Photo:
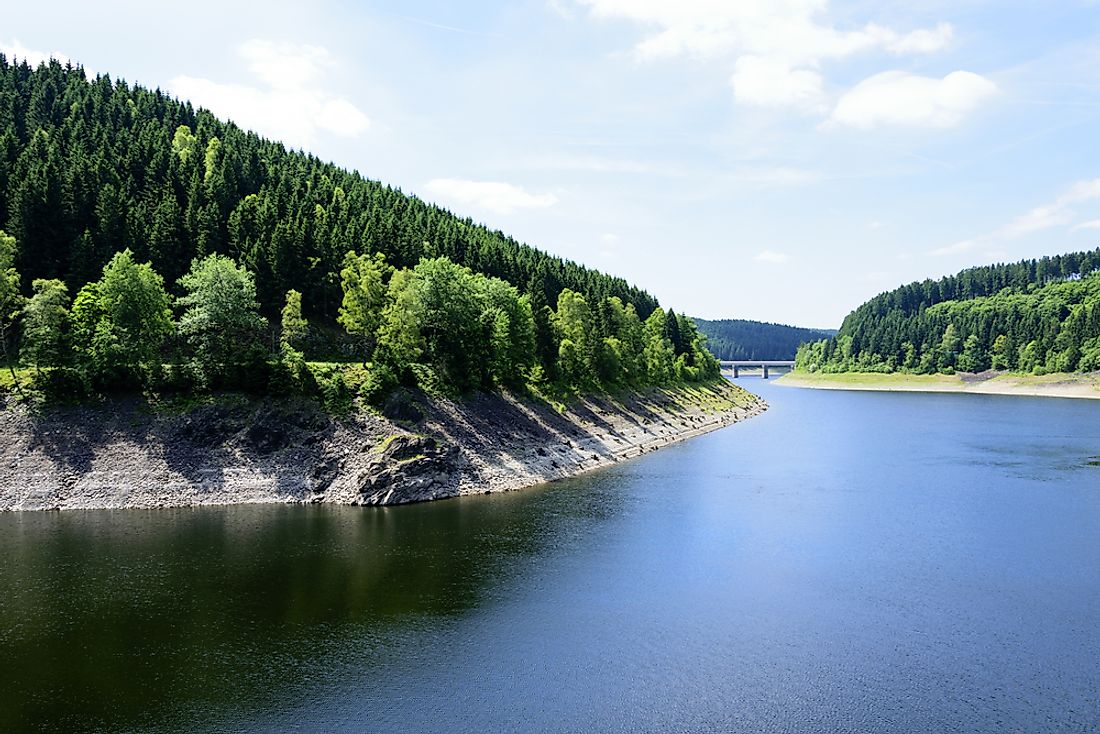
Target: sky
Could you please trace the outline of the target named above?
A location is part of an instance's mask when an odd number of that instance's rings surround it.
[[[35,62],[50,55],[190,100],[244,126],[490,225],[541,249],[625,277],[679,311],[706,318],[745,318],[832,329],[863,300],[906,282],[953,273],[969,266],[1095,248],[1100,242],[1100,6],[1098,0],[925,0],[921,3],[856,0],[563,0],[348,2],[97,2],[7,3],[0,26],[0,52]]]

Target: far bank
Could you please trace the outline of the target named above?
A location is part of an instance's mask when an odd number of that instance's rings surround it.
[[[960,373],[953,375],[932,374],[928,375],[889,373],[822,373],[792,372],[778,379],[776,383],[784,386],[820,389],[911,392],[939,392],[1089,399],[1100,399],[1100,372],[1081,374],[1059,373],[1039,376],[988,371],[976,374]]]

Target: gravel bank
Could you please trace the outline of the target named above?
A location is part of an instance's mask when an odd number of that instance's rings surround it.
[[[387,407],[388,417],[363,412],[337,420],[304,401],[259,401],[230,396],[177,415],[155,410],[135,399],[101,405],[33,410],[10,403],[0,411],[0,511],[113,508],[146,508],[249,503],[333,503],[357,505],[388,505],[518,489],[600,468],[750,417],[768,408],[763,401],[726,382],[702,387],[647,391],[626,396],[585,398],[561,413],[545,403],[504,393],[483,394],[459,401],[429,400],[418,394],[404,394]]]

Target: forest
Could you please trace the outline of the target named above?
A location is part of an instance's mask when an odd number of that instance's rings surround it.
[[[100,75],[90,80],[82,68],[53,61],[34,67],[0,56],[0,355],[17,383],[16,368],[21,364],[39,385],[62,385],[69,391],[102,391],[140,384],[146,389],[324,389],[334,379],[341,387],[378,395],[397,383],[461,392],[498,385],[543,385],[572,391],[714,379],[719,371],[692,319],[661,308],[654,297],[618,278],[539,251],[504,234],[349,171],[248,132],[165,94]]]
[[[708,349],[720,360],[794,360],[798,346],[805,342],[825,339],[833,335],[835,331],[802,328],[770,323],[739,319],[719,320],[695,319],[696,328],[705,336]]]
[[[953,276],[913,283],[879,295],[857,308],[846,319],[835,337],[801,345],[796,356],[796,369],[814,372],[904,372],[924,374],[997,370],[1036,374],[1100,371],[1100,249],[1005,264],[971,268]]]

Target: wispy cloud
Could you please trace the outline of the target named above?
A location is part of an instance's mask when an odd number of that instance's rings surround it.
[[[503,182],[441,178],[430,181],[425,185],[426,191],[451,205],[466,206],[474,206],[495,214],[506,215],[520,209],[538,209],[554,206],[558,201],[557,197],[551,193],[533,194],[518,186]]]
[[[358,137],[369,128],[371,121],[353,102],[324,88],[324,77],[337,63],[324,47],[254,39],[241,44],[236,50],[249,72],[260,83],[256,85],[226,83],[183,75],[175,77],[168,85],[171,92],[232,120],[241,126],[296,147],[309,148],[316,140],[319,133],[326,132],[346,138]]]
[[[783,264],[789,262],[791,259],[790,255],[766,249],[757,254],[753,259],[757,262],[772,264]]]
[[[1100,200],[1100,178],[1076,182],[1054,201],[1036,207],[994,231],[948,245],[931,251],[932,255],[952,255],[979,249],[991,250],[996,243],[1006,240],[1014,239],[1056,227],[1069,225],[1075,218],[1075,205],[1090,201]],[[1081,222],[1070,231],[1086,229],[1100,229],[1100,220]]]
[[[795,187],[811,185],[822,181],[824,177],[820,171],[784,166],[767,166],[763,167],[738,169],[728,174],[727,178],[740,182],[779,187]]]
[[[436,22],[411,16],[401,15],[400,19],[409,23],[435,29],[459,34],[483,37],[497,37],[493,34],[489,33]]]

